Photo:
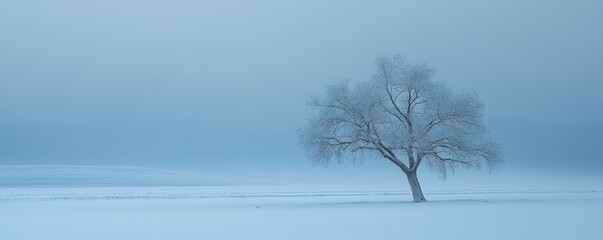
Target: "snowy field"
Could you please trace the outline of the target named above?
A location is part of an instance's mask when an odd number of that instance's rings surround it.
[[[424,186],[429,203],[410,203],[411,197],[404,182],[388,181],[320,184],[320,181],[308,183],[302,180],[283,181],[279,184],[268,184],[269,180],[243,176],[233,177],[216,175],[197,179],[172,172],[157,172],[156,178],[146,181],[142,176],[149,173],[150,169],[72,169],[57,173],[57,169],[22,167],[2,167],[0,171],[3,175],[0,179],[0,239],[603,239],[603,193],[600,178],[574,178],[556,182],[544,178],[520,184],[502,180],[488,184],[481,182],[450,182],[443,186],[427,181]],[[189,186],[169,186],[152,184],[165,182],[182,183],[173,176],[181,176],[187,181],[196,183]],[[86,182],[81,185],[73,184],[61,185],[61,176]],[[106,179],[100,172],[112,175],[111,186],[90,179]],[[35,185],[41,179],[56,181],[54,185]],[[132,178],[133,186],[127,186],[124,171]],[[139,179],[132,172],[141,173]]]

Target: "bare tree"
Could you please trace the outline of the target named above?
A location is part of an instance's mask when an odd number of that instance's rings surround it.
[[[323,98],[316,98],[311,101],[314,111],[305,126],[300,129],[299,135],[300,141],[311,159],[318,164],[327,165],[333,160],[340,162],[346,159],[362,161],[367,157],[383,158],[395,164],[407,176],[415,202],[425,201],[417,176],[417,169],[424,162],[439,173],[440,177],[446,178],[447,174],[459,167],[480,167],[484,162],[491,170],[503,161],[500,145],[491,139],[489,131],[483,123],[483,105],[476,94],[454,92],[445,85],[432,81],[434,70],[426,65],[406,64],[403,58],[396,56],[379,58],[376,62],[376,72],[369,81],[364,81],[351,84],[347,81],[330,86]]]

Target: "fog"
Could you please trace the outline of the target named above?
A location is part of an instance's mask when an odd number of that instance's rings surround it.
[[[438,69],[434,79],[448,84],[458,91],[476,91],[486,104],[486,119],[496,137],[505,143],[506,162],[502,169],[529,168],[571,168],[577,170],[603,170],[598,145],[603,134],[603,36],[601,29],[603,2],[593,1],[246,1],[0,1],[0,164],[75,164],[165,166],[204,168],[311,166],[297,145],[295,132],[309,114],[306,102],[310,96],[321,95],[328,84],[345,79],[362,80],[373,74],[375,57],[402,53],[409,62],[426,63]]]

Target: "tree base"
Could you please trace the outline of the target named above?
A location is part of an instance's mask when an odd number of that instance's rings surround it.
[[[411,172],[407,174],[407,177],[410,185],[413,197],[413,202],[425,202],[427,201],[424,196],[416,174],[416,172]]]

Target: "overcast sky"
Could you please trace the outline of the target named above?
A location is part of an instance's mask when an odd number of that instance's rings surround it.
[[[304,121],[308,112],[306,101],[311,95],[320,95],[328,84],[345,79],[362,80],[371,76],[375,57],[401,53],[410,62],[427,63],[437,69],[436,79],[447,83],[457,90],[477,91],[486,105],[488,121],[507,146],[508,165],[525,158],[537,163],[553,158],[558,162],[571,161],[599,162],[596,143],[603,134],[603,1],[275,1],[161,1],[151,0],[129,1],[38,1],[2,0],[0,4],[0,164],[69,164],[190,165],[203,166],[226,164],[262,165],[269,164],[308,164],[295,142],[295,131]]]

